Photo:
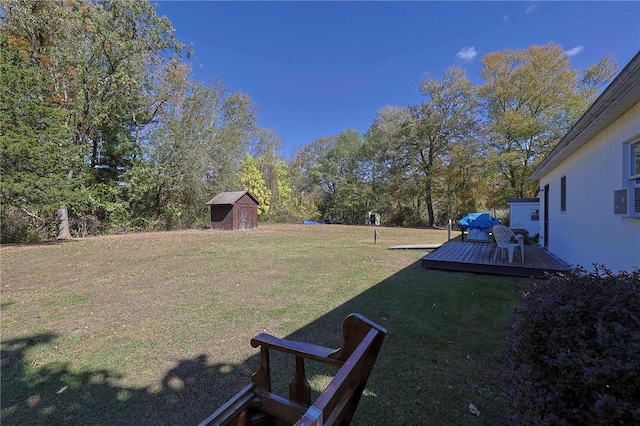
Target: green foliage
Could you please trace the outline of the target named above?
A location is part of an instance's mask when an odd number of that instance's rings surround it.
[[[271,194],[271,206],[266,218],[269,221],[279,223],[298,222],[308,216],[301,212],[300,206],[296,202],[294,195],[289,167],[285,161],[277,161],[275,164],[271,163],[269,168],[273,176],[267,181],[272,183],[268,189]],[[264,168],[263,161],[258,162]]]
[[[70,141],[70,131],[64,114],[56,102],[52,79],[39,66],[40,60],[26,43],[12,36],[4,28],[0,32],[0,85],[2,89],[0,100],[0,188],[2,235],[2,243],[44,238],[54,236],[57,225],[55,210],[65,202],[73,189],[72,182],[68,177],[70,171],[77,167],[78,151]]]
[[[271,193],[267,187],[262,173],[258,167],[258,162],[250,154],[246,154],[240,168],[240,181],[243,188],[247,190],[256,197],[260,204],[258,208],[258,215],[268,214],[271,204]]]
[[[478,91],[459,68],[448,69],[441,79],[427,78],[419,86],[425,102],[403,108],[387,107],[380,111],[365,136],[352,129],[310,142],[287,165],[278,154],[280,140],[273,130],[258,128],[257,108],[245,93],[228,93],[219,79],[208,85],[192,81],[190,67],[180,61],[185,48],[173,35],[170,21],[156,14],[155,6],[148,1],[52,1],[8,0],[3,3],[0,118],[0,181],[2,242],[54,237],[58,207],[68,205],[73,235],[196,226],[207,217],[204,202],[214,194],[244,186],[261,199],[263,220],[278,221],[331,218],[347,223],[362,223],[367,211],[381,212],[383,223],[414,226],[435,225],[478,208],[502,209],[508,196],[534,196],[535,182],[527,180],[529,173],[596,96],[616,67],[609,56],[581,72],[569,68],[569,58],[554,44],[487,54],[483,60],[483,87]]]
[[[423,225],[434,226],[436,222],[436,206],[440,211],[440,218],[444,221],[460,210],[462,205],[469,204],[463,199],[458,199],[453,191],[477,180],[477,167],[467,159],[478,152],[478,145],[472,141],[479,133],[477,118],[478,101],[475,88],[461,69],[451,68],[446,70],[442,80],[428,78],[421,82],[420,90],[427,100],[419,105],[413,105],[404,110],[388,108],[380,111],[369,133],[368,142],[373,166],[372,178],[377,180],[377,187],[386,189],[390,194],[386,215],[390,223],[406,225]],[[460,178],[451,183],[451,178]],[[461,198],[464,193],[458,192]]]
[[[325,219],[330,217],[334,220],[350,224],[358,224],[363,223],[371,193],[366,190],[366,163],[363,137],[356,131],[350,128],[336,136],[318,139],[299,152],[293,164],[294,176],[297,182],[295,190],[301,199],[300,206],[304,206],[305,201],[310,201],[317,206],[316,214],[306,216],[321,219]]]
[[[507,197],[537,196],[537,184],[529,179],[529,174],[595,98],[605,83],[612,77],[615,65],[611,58],[605,57],[600,63],[588,67],[581,73],[570,68],[569,59],[558,45],[550,44],[545,46],[534,46],[525,50],[508,50],[490,53],[483,58],[483,86],[477,89],[468,80],[462,71],[454,68],[447,70],[441,80],[429,78],[421,83],[421,92],[426,98],[425,102],[405,108],[385,107],[379,111],[365,138],[366,173],[373,196],[369,206],[381,213],[383,222],[396,225],[425,225],[443,224],[470,211],[505,209]]]
[[[270,196],[268,201],[270,205],[268,211],[261,213],[261,221],[283,223],[298,221],[306,216],[300,212],[300,207],[294,195],[292,178],[289,165],[281,159],[279,152],[280,146],[280,139],[272,129],[256,129],[249,141],[248,153],[256,162],[257,167],[262,175],[267,192]]]
[[[640,420],[640,310],[640,271],[615,273],[598,267],[594,273],[578,269],[569,275],[554,277],[547,281],[533,283],[525,292],[522,306],[516,310],[514,328],[509,340],[509,395],[516,411],[513,424],[552,424],[556,425],[579,424],[637,424]]]
[[[319,220],[323,214],[321,203],[324,197],[323,195],[324,191],[320,184],[320,179],[318,179],[320,164],[326,156],[328,151],[335,145],[335,137],[324,137],[317,139],[298,150],[297,154],[291,163],[291,174],[293,189],[293,194],[296,199],[296,203],[300,208],[302,212],[307,213],[304,217]]]
[[[6,83],[20,92],[20,108],[11,108],[15,115],[7,117],[14,127],[2,132],[7,160],[20,158],[6,178],[8,186],[18,183],[31,188],[31,197],[54,205],[64,203],[69,206],[76,233],[111,232],[129,227],[125,201],[120,198],[121,174],[130,169],[142,150],[141,131],[153,118],[166,93],[155,89],[158,71],[167,58],[180,52],[182,47],[173,36],[169,21],[156,15],[154,6],[148,1],[85,2],[80,0],[61,2],[38,2],[15,0],[5,10],[3,31],[22,48],[30,60],[22,76],[18,78],[19,69],[2,72],[3,78],[14,79]],[[42,182],[24,178],[36,169],[48,173]],[[21,204],[21,209],[31,217],[40,217],[39,212]],[[43,144],[42,138],[43,128],[47,130],[50,145]],[[31,80],[26,91],[23,87],[27,79]]]
[[[293,208],[293,192],[291,179],[288,166],[284,161],[280,161],[276,163],[277,185],[278,191],[277,198],[277,202],[281,209],[285,211],[291,211]]]
[[[611,60],[606,58],[597,65],[588,67],[582,76],[570,67],[569,57],[558,44],[549,43],[543,46],[534,46],[521,50],[507,50],[487,54],[483,57],[481,75],[484,81],[481,92],[486,108],[485,112],[490,135],[489,152],[494,171],[504,183],[501,198],[514,197],[531,197],[537,195],[537,183],[528,177],[537,165],[569,129],[595,98],[599,88],[613,76],[614,66]]]
[[[164,90],[172,95],[158,111],[157,116],[161,124],[148,130],[149,143],[144,146],[144,159],[136,163],[136,169],[125,173],[126,193],[131,199],[132,206],[143,216],[150,214],[166,229],[195,226],[203,220],[206,210],[203,205],[213,194],[237,188],[240,183],[240,160],[248,145],[248,141],[256,126],[257,117],[248,97],[242,94],[226,94],[226,88],[219,81],[210,87],[190,80],[188,67],[178,64],[169,64],[163,76]]]
[[[478,104],[476,89],[467,78],[463,70],[456,68],[450,68],[445,71],[442,81],[427,79],[421,83],[421,93],[428,99],[422,105],[408,108],[413,120],[406,123],[405,130],[405,149],[409,156],[408,160],[416,165],[416,169],[421,172],[424,185],[424,195],[427,214],[428,226],[436,225],[433,196],[437,189],[437,176],[457,167],[457,163],[450,161],[456,156],[451,154],[455,146],[462,144],[477,136],[478,130],[477,114]]]
[[[449,219],[455,220],[470,212],[479,211],[482,194],[490,192],[483,181],[481,173],[484,167],[480,144],[475,138],[463,139],[452,145],[445,159],[446,165],[443,172],[434,177],[435,182],[434,189],[434,198],[438,201],[434,202],[434,209],[437,213],[436,222],[440,224],[446,224]]]
[[[366,189],[365,177],[363,173],[363,140],[361,135],[353,129],[348,129],[337,136],[335,146],[329,150],[317,173],[316,177],[325,189],[325,208],[324,215],[348,224],[362,224],[367,213],[367,203],[368,193]]]
[[[82,237],[107,233],[116,233],[125,232],[131,230],[130,215],[121,196],[120,188],[116,185],[110,185],[103,182],[89,186],[82,186],[77,188],[69,199],[68,206],[72,236]]]

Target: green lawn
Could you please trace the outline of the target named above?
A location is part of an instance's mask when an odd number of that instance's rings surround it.
[[[417,261],[425,252],[387,249],[392,245],[445,242],[445,231],[390,228],[379,228],[378,245],[373,245],[373,228],[352,226],[261,225],[258,230],[233,232],[203,230],[96,237],[56,244],[5,246],[0,250],[2,298],[2,424],[196,424],[246,384],[257,367],[257,351],[249,346],[249,339],[262,331],[334,347],[340,344],[342,319],[350,312],[358,312],[387,328],[389,332],[354,420],[354,425],[427,424],[500,424],[506,411],[500,380],[504,335],[523,280],[423,270]],[[321,390],[333,370],[309,366],[308,375],[315,393]],[[281,358],[275,358],[275,376],[283,372],[276,389],[284,388],[293,370]],[[467,410],[471,402],[482,412],[477,418]]]

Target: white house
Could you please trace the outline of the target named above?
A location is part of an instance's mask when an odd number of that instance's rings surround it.
[[[531,236],[539,235],[541,233],[540,229],[539,198],[507,198],[507,203],[510,208],[510,227],[514,228],[521,225],[522,227],[528,231],[528,235]]]
[[[567,262],[592,270],[594,264],[604,265],[614,271],[640,269],[640,53],[639,51],[535,170],[530,177],[540,182],[540,209],[541,227],[540,244]]]

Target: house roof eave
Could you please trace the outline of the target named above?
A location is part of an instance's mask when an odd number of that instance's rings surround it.
[[[601,94],[591,106],[581,117],[531,174],[529,179],[539,180],[601,131],[621,116],[640,101],[640,50]]]

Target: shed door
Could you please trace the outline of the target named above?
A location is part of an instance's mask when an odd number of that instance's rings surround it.
[[[238,229],[253,229],[253,208],[249,207],[239,207],[238,216]]]

